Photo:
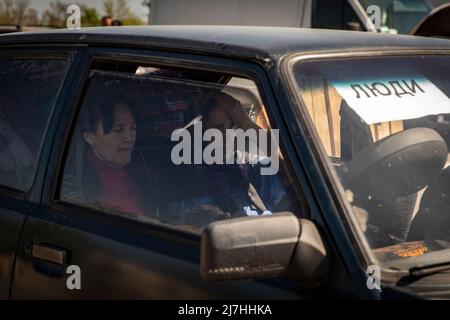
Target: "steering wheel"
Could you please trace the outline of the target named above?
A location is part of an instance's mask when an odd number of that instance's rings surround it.
[[[433,181],[441,172],[447,160],[448,152],[446,143],[436,131],[428,128],[413,128],[392,135],[364,148],[350,161],[344,165],[341,173],[344,188],[351,191],[353,195],[352,205],[365,209],[368,213],[368,227],[366,233],[368,240],[372,247],[378,247],[397,243],[403,236],[405,230],[409,230],[414,207],[407,209],[408,205],[398,205],[402,199],[409,198],[409,202],[415,201],[414,195]]]
[[[447,160],[448,152],[446,144],[442,137],[434,130],[427,128],[413,128],[395,134],[385,138],[363,149],[350,161],[343,166],[342,175],[344,187],[350,190],[358,197],[379,199],[385,202],[391,202],[397,197],[411,194],[424,188],[435,177],[441,172]]]

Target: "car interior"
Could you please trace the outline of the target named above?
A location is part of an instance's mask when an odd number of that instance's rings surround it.
[[[95,103],[100,95],[113,93],[119,97],[123,95],[132,98],[135,105],[134,111],[138,120],[137,139],[132,157],[142,163],[149,178],[149,187],[157,189],[161,198],[168,203],[176,199],[200,196],[202,191],[194,186],[182,166],[175,166],[170,158],[174,143],[171,139],[172,131],[185,127],[194,119],[198,118],[202,105],[209,97],[220,92],[225,92],[241,102],[242,107],[252,120],[262,128],[269,129],[268,119],[254,81],[247,79],[208,72],[154,67],[131,63],[129,64],[102,61],[95,64],[89,76],[88,86],[74,133],[72,143],[67,157],[65,171],[62,182],[60,196],[61,200],[71,203],[75,203],[101,210],[96,204],[83,201],[82,179],[83,175],[83,160],[86,146],[82,136],[83,128],[83,109]],[[306,215],[307,209],[302,198],[297,196],[298,192],[288,172],[288,165],[284,160],[280,165],[281,175],[286,192],[285,196],[279,201],[274,212],[291,211],[299,215]],[[174,225],[176,218],[159,211],[155,220]],[[175,190],[174,184],[167,190],[158,183],[161,179],[172,180],[179,189]],[[109,213],[124,215],[107,209]]]
[[[447,216],[450,208],[449,196],[441,191],[447,190],[449,176],[448,157],[449,147],[447,114],[369,125],[353,110],[326,79],[318,77],[298,77],[303,100],[308,108],[309,113],[325,149],[346,191],[349,200],[372,248],[380,248],[416,240],[434,239],[448,241],[450,237],[445,226],[450,226],[450,220]]]

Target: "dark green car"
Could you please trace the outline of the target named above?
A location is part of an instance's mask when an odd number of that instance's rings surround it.
[[[383,34],[289,28],[192,26],[155,26],[151,27],[101,28],[1,35],[0,44],[0,299],[91,299],[108,298],[131,299],[293,299],[326,298],[375,299],[448,297],[450,286],[450,177],[447,165],[450,136],[450,42],[446,40]],[[236,134],[222,146],[215,148],[223,133]],[[243,132],[249,134],[238,148],[234,144]],[[193,144],[184,149],[180,139],[192,138]],[[232,157],[223,161],[222,150],[231,150]],[[251,129],[260,134],[252,143]]]

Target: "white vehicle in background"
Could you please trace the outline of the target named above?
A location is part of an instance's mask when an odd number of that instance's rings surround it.
[[[178,0],[146,0],[150,8],[149,19],[149,24],[164,25],[230,25],[257,26],[299,27],[310,28],[345,29],[388,33],[411,34],[429,36],[446,36],[450,34],[448,21],[448,11],[450,7],[450,1],[444,0],[282,0],[278,1],[264,0],[192,0],[188,1]],[[379,25],[374,20],[377,12],[373,11],[374,6],[379,8]]]
[[[448,22],[448,18],[450,7],[450,1],[446,0],[359,0],[365,10],[374,5],[378,6],[381,10],[381,19],[380,26],[381,32],[418,35],[423,36],[429,36],[450,37],[450,25]]]
[[[255,26],[299,27],[312,28],[345,29],[375,31],[373,24],[366,25],[367,15],[364,9],[357,0],[282,0],[278,1],[266,0],[192,0],[188,1],[178,0],[147,0],[147,4],[150,8],[149,19],[149,24],[162,25],[232,25]]]

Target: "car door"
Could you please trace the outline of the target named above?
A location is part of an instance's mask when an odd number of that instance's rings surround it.
[[[177,197],[179,189],[190,195],[190,185],[183,180],[184,174],[178,175],[170,162],[170,134],[196,116],[196,107],[217,90],[230,96],[251,116],[255,106],[259,104],[259,111],[252,118],[260,127],[276,128],[278,123],[272,116],[271,108],[277,108],[266,75],[258,65],[241,61],[167,52],[90,48],[83,65],[83,70],[73,87],[74,98],[66,105],[58,127],[47,174],[42,204],[27,219],[19,247],[12,290],[12,299],[35,298],[147,298],[170,299],[219,298],[300,298],[298,285],[285,279],[276,279],[272,281],[242,281],[218,285],[205,282],[201,277],[199,268],[201,227],[214,220],[218,215],[209,216],[200,222],[187,219],[186,214],[174,217],[169,214],[167,203]],[[106,185],[101,179],[96,166],[109,156],[94,148],[102,142],[89,139],[99,130],[106,132],[107,114],[96,124],[95,131],[89,131],[89,120],[101,111],[92,112],[104,105],[103,95],[112,95],[121,101],[134,101],[138,109],[133,119],[139,118],[133,152],[139,152],[146,168],[144,176],[162,175],[168,184],[147,184],[145,190],[159,189],[159,196],[165,200],[146,197],[162,204],[151,218],[141,216],[132,200],[135,194],[124,190],[127,197],[120,203],[108,196],[104,190],[118,179],[116,172],[106,168]],[[295,210],[298,216],[307,217],[309,209],[303,193],[309,191],[299,188],[287,151],[277,181],[283,181],[282,192],[270,192],[266,206],[274,204],[274,213],[279,208]],[[280,126],[281,146],[288,144],[286,130]],[[114,133],[118,107],[114,106],[111,124]],[[218,176],[206,175],[203,180],[215,181]],[[90,166],[95,168],[87,175],[84,170]],[[86,190],[80,180],[89,182]],[[254,85],[253,90],[239,83]],[[96,175],[97,180],[88,180]],[[191,185],[195,189],[200,183]],[[266,196],[260,196],[265,203]]]
[[[13,273],[16,252],[24,222],[28,214],[39,205],[51,138],[48,133],[51,129],[51,122],[58,99],[68,75],[71,66],[74,53],[69,51],[29,48],[10,48],[0,48],[0,80],[2,84],[0,90],[0,124],[1,128],[0,139],[0,267],[0,299],[8,299],[10,295],[10,289]]]

